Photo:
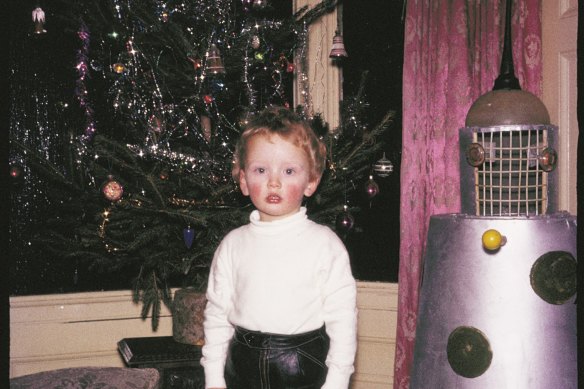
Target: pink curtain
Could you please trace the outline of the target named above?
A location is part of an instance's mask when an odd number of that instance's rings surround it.
[[[406,12],[403,84],[403,139],[401,181],[401,230],[399,284],[399,299],[394,379],[394,388],[405,389],[409,387],[409,378],[412,365],[421,267],[430,215],[460,212],[458,131],[464,124],[467,112],[477,98],[491,90],[500,70],[505,24],[505,0],[408,0]],[[541,97],[541,0],[515,0],[513,6],[512,33],[515,74],[523,89]]]

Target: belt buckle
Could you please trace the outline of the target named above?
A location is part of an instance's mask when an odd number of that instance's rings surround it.
[[[243,335],[243,338],[245,341],[249,346],[253,346],[253,343],[256,338],[257,337],[253,334],[251,333],[247,333]]]

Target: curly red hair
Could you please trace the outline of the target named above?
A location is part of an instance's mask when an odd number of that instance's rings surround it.
[[[240,171],[245,168],[245,164],[248,140],[255,136],[266,136],[277,135],[297,146],[305,151],[309,162],[309,179],[312,181],[320,179],[325,168],[326,160],[326,146],[316,135],[307,121],[304,120],[298,115],[288,109],[281,107],[271,107],[263,110],[251,120],[242,133],[236,145],[234,156],[232,172],[232,177],[238,182]]]

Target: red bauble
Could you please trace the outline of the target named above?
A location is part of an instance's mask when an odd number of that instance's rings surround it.
[[[9,173],[12,178],[18,178],[20,177],[22,173],[22,169],[17,165],[12,165],[10,168],[10,169]]]

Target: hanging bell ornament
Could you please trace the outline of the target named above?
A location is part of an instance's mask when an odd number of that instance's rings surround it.
[[[207,54],[207,69],[209,73],[216,74],[225,74],[225,69],[223,65],[219,50],[215,44],[211,44],[211,46]]]
[[[32,12],[32,19],[34,23],[34,33],[37,34],[43,34],[47,32],[44,28],[45,18],[45,14],[41,7],[36,7]]]
[[[341,58],[345,58],[349,56],[345,48],[343,40],[343,36],[341,35],[339,31],[336,31],[335,35],[333,38],[333,42],[331,51],[329,57],[337,59]]]
[[[382,158],[376,162],[373,166],[373,170],[376,172],[377,176],[381,177],[383,178],[388,176],[393,172],[394,168],[394,166],[391,160],[387,159],[385,153],[384,153]]]

